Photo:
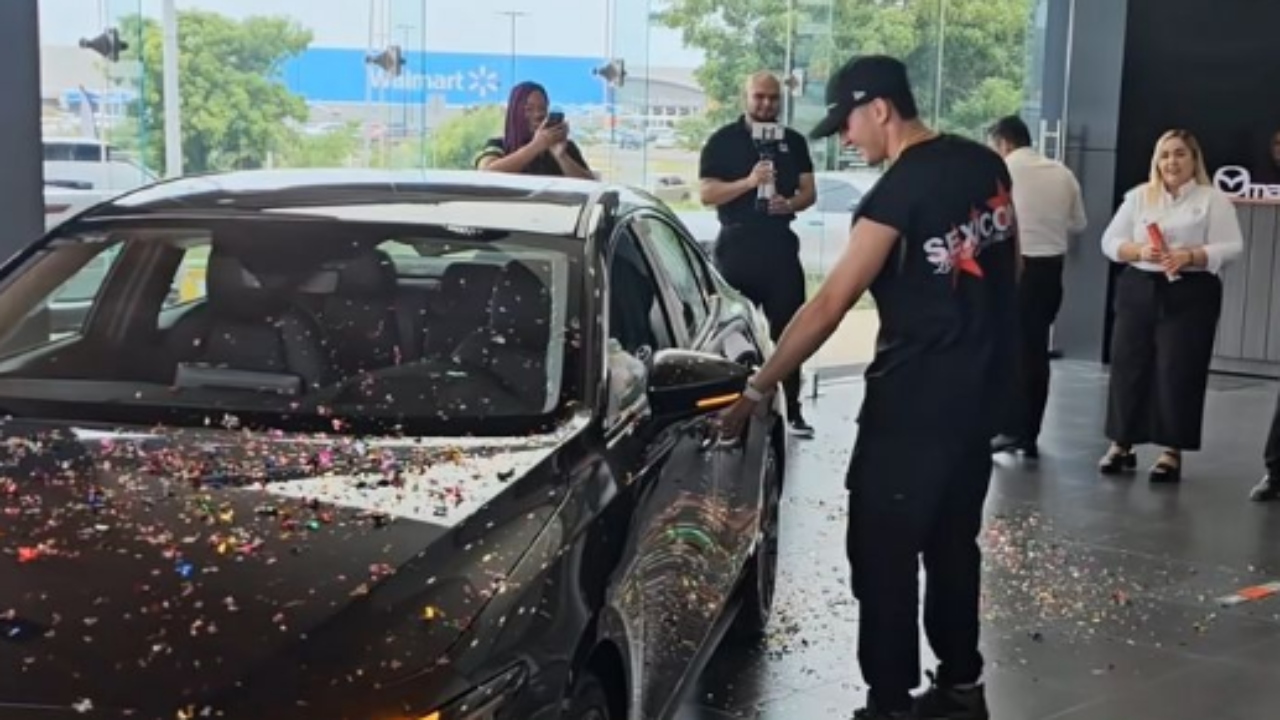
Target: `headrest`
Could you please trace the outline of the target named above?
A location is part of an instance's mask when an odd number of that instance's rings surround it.
[[[522,349],[542,351],[546,348],[550,340],[551,297],[547,287],[531,269],[519,262],[511,262],[506,265],[494,289],[489,305],[489,327],[492,334]]]
[[[279,310],[283,303],[283,295],[278,287],[272,287],[272,277],[263,278],[251,272],[240,258],[215,248],[210,254],[206,270],[206,288],[210,307],[222,312],[240,316],[264,317]]]
[[[475,315],[482,317],[487,302],[491,297],[497,277],[501,270],[496,264],[457,262],[448,266],[442,276],[437,311],[449,312],[461,309],[472,308]]]
[[[393,295],[396,289],[397,279],[396,269],[390,257],[383,251],[372,251],[353,257],[329,263],[325,267],[336,270],[338,275],[337,292],[346,297],[365,297],[380,298]]]

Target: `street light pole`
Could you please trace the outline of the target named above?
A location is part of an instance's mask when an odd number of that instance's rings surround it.
[[[183,173],[183,152],[181,136],[178,23],[176,0],[163,0],[162,20],[163,26],[163,90],[165,157],[165,177],[180,177]]]
[[[946,28],[948,12],[948,0],[939,0],[938,45],[936,59],[936,69],[933,117],[933,123],[935,127],[939,126],[941,114],[943,87],[943,75],[945,67],[944,59],[946,39]]]
[[[510,70],[509,87],[515,85],[516,81],[516,43],[517,19],[526,16],[526,12],[508,10],[506,11],[499,11],[498,14],[508,16],[510,23]]]

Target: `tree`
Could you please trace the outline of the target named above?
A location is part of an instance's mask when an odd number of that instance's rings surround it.
[[[306,120],[309,111],[304,100],[290,92],[278,78],[283,62],[307,49],[313,34],[287,18],[252,17],[240,22],[215,13],[192,10],[179,13],[180,75],[183,155],[185,172],[261,168],[272,151],[281,149],[293,138],[292,124]],[[122,33],[131,45],[123,57],[142,61],[141,120],[147,131],[145,151],[149,165],[162,168],[165,155],[162,66],[163,40],[161,27],[152,19],[134,15],[121,22]]]
[[[795,0],[670,0],[656,16],[665,26],[680,31],[685,44],[705,51],[705,61],[695,74],[707,94],[711,120],[723,123],[740,112],[743,79],[754,70],[782,71],[787,60],[787,28],[796,28],[796,39],[791,48],[794,62],[817,81],[808,91],[821,100],[821,84],[832,68],[853,54],[886,53],[901,58],[908,66],[924,116],[933,120],[935,100],[940,101],[938,123],[946,129],[971,130],[974,112],[987,111],[1005,114],[1017,111],[1021,98],[1014,100],[1008,89],[1021,90],[1025,73],[1025,32],[1030,15],[1031,0],[830,0],[830,6]],[[944,27],[942,78],[938,78],[939,27]],[[945,2],[946,24],[940,24],[940,12]],[[809,34],[814,26],[824,31],[817,36]]]
[[[426,160],[431,166],[440,168],[463,169],[473,168],[476,156],[487,140],[502,134],[505,117],[505,105],[486,105],[467,109],[461,114],[447,120],[432,132],[427,143]]]
[[[295,132],[284,140],[277,162],[278,167],[295,168],[327,168],[347,166],[361,149],[360,124],[353,122],[315,134]]]

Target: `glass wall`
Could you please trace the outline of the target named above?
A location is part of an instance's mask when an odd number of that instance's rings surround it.
[[[786,84],[785,120],[805,132],[824,111],[823,89],[833,68],[854,53],[887,52],[908,62],[924,117],[942,129],[980,138],[984,127],[1000,115],[1024,110],[1037,132],[1041,114],[1049,0],[540,0],[270,0],[41,0],[46,151],[50,179],[93,192],[119,192],[168,174],[273,167],[471,167],[485,141],[502,133],[506,97],[514,83],[528,79],[544,83],[589,163],[602,178],[647,188],[673,207],[700,240],[710,243],[718,231],[713,212],[696,204],[698,150],[710,131],[740,114],[743,79],[754,70],[773,70]],[[819,174],[819,202],[796,222],[811,290],[819,285],[843,249],[852,209],[880,173],[832,140],[811,146]],[[820,367],[854,365],[870,359],[876,326],[868,300],[815,362]],[[166,37],[178,48],[177,103],[166,104]],[[173,7],[177,22],[167,22],[166,8]]]

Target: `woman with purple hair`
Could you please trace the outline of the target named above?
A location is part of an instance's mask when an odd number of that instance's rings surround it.
[[[476,159],[476,166],[481,170],[522,174],[560,176],[595,179],[575,142],[568,139],[569,128],[561,113],[548,113],[549,100],[546,90],[537,83],[525,81],[512,88],[507,105],[504,136],[488,140]]]

